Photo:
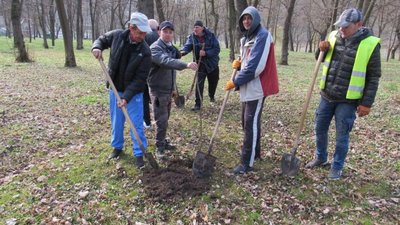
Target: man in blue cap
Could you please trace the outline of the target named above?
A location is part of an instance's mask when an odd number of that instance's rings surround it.
[[[331,167],[328,177],[331,180],[341,179],[342,173],[349,147],[349,137],[356,117],[356,113],[361,117],[368,115],[375,98],[381,74],[380,51],[380,39],[373,36],[371,31],[367,28],[363,26],[363,20],[362,13],[356,8],[345,9],[335,24],[340,29],[330,33],[327,41],[321,41],[319,45],[319,51],[324,51],[324,62],[322,78],[320,82],[321,96],[319,107],[316,111],[315,122],[316,144],[316,158],[307,164],[305,168],[313,168],[326,165],[328,162],[328,133],[330,124],[333,117],[335,117],[336,139],[336,145]]]
[[[111,48],[108,66],[109,74],[121,98],[121,102],[118,102],[112,90],[109,90],[109,101],[112,131],[111,144],[113,151],[108,159],[118,158],[124,146],[124,129],[125,117],[121,109],[122,107],[126,107],[129,115],[145,148],[147,148],[147,142],[143,128],[143,93],[148,75],[151,67],[151,53],[148,45],[144,40],[147,32],[151,32],[148,22],[148,18],[143,14],[135,11],[131,16],[128,29],[124,30],[120,29],[110,31],[95,40],[92,47],[92,53],[96,59],[102,60],[102,50]],[[137,168],[144,168],[143,153],[131,130],[131,136],[133,143],[133,153],[136,159],[135,163]]]

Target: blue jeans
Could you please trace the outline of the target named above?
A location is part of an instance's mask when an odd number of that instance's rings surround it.
[[[110,109],[111,123],[112,129],[111,146],[116,149],[123,149],[124,143],[124,129],[125,117],[122,110],[117,106],[117,100],[112,90],[110,90],[109,93]],[[134,96],[129,102],[126,107],[131,120],[135,127],[139,137],[145,149],[147,148],[147,140],[144,133],[143,126],[143,93],[139,93]],[[133,153],[135,157],[143,156],[143,153],[139,146],[139,145],[131,130],[130,131],[131,136],[133,143]],[[120,97],[123,92],[119,92]]]
[[[330,102],[323,97],[321,97],[320,103],[318,108],[316,111],[315,123],[316,143],[316,157],[323,161],[327,161],[328,155],[327,149],[328,145],[328,133],[330,124],[333,117],[335,115],[336,137],[336,144],[335,151],[333,157],[332,168],[338,170],[342,170],[344,166],[345,160],[348,152],[349,146],[350,132],[356,118],[356,114],[355,113],[357,108],[357,104],[346,103]]]

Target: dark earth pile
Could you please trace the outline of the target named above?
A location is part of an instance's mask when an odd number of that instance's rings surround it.
[[[210,184],[210,179],[200,179],[193,175],[192,169],[192,161],[190,160],[175,159],[167,162],[167,166],[159,169],[146,169],[143,173],[141,179],[143,183],[145,192],[150,199],[160,202],[172,202],[172,201],[199,195],[209,190]]]

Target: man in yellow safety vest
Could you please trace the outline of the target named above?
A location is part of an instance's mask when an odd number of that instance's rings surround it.
[[[357,9],[351,8],[345,10],[338,19],[335,24],[340,29],[330,33],[327,41],[321,41],[319,45],[319,50],[325,52],[322,78],[320,82],[321,94],[320,104],[316,112],[315,122],[316,144],[316,158],[307,164],[305,168],[314,168],[328,164],[328,154],[327,150],[328,142],[328,131],[332,118],[335,117],[336,135],[336,145],[328,178],[332,180],[340,179],[349,147],[349,135],[356,118],[356,112],[359,117],[368,115],[375,98],[381,74],[380,51],[380,39],[373,36],[371,31],[367,28],[363,26],[362,13]]]

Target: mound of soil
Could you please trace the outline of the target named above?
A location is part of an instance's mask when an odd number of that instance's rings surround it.
[[[191,167],[192,167],[192,160],[173,159],[167,163],[166,167],[155,170],[150,168],[145,170],[141,178],[145,192],[150,199],[160,202],[172,202],[176,200],[199,195],[209,190],[210,184],[210,179],[200,179],[193,175]]]

